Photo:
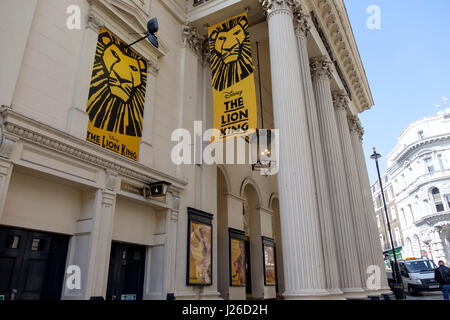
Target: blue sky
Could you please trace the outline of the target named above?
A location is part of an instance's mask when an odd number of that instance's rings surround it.
[[[359,115],[365,130],[363,142],[371,184],[377,179],[375,165],[369,157],[375,145],[383,157],[380,161],[380,168],[383,172],[387,168],[385,156],[396,146],[397,138],[408,124],[424,117],[436,114],[439,110],[435,105],[443,105],[441,97],[450,97],[450,0],[344,0],[375,103],[372,109]],[[366,23],[370,15],[365,12],[370,5],[377,5],[381,10],[381,30],[369,30]]]

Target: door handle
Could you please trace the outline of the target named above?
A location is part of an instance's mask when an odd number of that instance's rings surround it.
[[[16,289],[12,289],[11,293],[11,297],[10,300],[15,300],[15,297],[18,292],[18,290]]]

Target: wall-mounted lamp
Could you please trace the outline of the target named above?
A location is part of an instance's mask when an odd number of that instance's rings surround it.
[[[168,189],[171,184],[171,183],[164,181],[158,181],[160,182],[155,182],[148,185],[144,187],[144,196],[148,198],[153,197],[162,197],[166,196]]]

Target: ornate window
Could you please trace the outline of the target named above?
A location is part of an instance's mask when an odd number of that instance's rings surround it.
[[[435,170],[432,158],[427,158],[424,160],[425,162],[429,173],[433,173]]]
[[[444,211],[444,207],[442,199],[440,192],[438,188],[433,188],[432,191],[432,196],[436,210],[436,212],[440,212]]]

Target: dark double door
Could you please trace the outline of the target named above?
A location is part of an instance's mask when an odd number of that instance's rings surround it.
[[[60,299],[64,276],[69,237],[55,234],[4,227],[0,227],[0,298],[7,300],[13,299],[20,300],[55,300]]]
[[[123,243],[113,241],[111,247],[111,251],[108,280],[106,300],[142,300],[143,294],[143,289],[145,265],[146,247],[142,246]]]

